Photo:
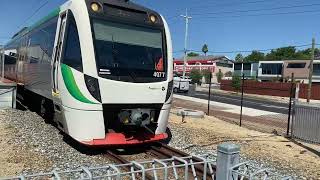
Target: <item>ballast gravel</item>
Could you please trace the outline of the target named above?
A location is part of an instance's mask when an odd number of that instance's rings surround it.
[[[20,148],[17,149],[17,153],[24,151],[34,156],[40,156],[44,158],[26,158],[25,161],[34,161],[32,166],[25,166],[22,171],[11,175],[13,176],[23,174],[32,174],[42,172],[50,172],[55,169],[58,170],[67,170],[76,169],[82,166],[89,167],[94,167],[103,166],[112,162],[104,155],[104,152],[100,150],[93,150],[79,149],[71,140],[67,138],[55,127],[50,124],[46,124],[42,118],[34,112],[8,109],[9,110],[0,110],[0,122],[14,129],[13,139],[11,137],[8,143]],[[170,122],[169,124],[173,137],[169,145],[176,148],[191,154],[197,155],[209,153],[216,154],[216,149],[209,146],[200,146],[205,142],[199,142],[199,144],[195,144],[191,137],[194,136],[207,136],[207,133],[184,127],[175,123]],[[275,169],[282,175],[289,175],[296,179],[304,179],[304,177],[296,174],[298,173],[290,170],[290,168],[284,169],[275,168],[262,159],[251,159],[242,155],[242,161],[250,160],[254,166],[258,167],[261,166]],[[223,142],[224,140],[214,136],[207,138]],[[142,160],[144,159],[136,159],[136,161]],[[141,155],[140,158],[144,158]]]
[[[30,169],[24,166],[24,170],[20,174],[29,174],[43,172],[50,172],[55,169],[60,170],[76,169],[82,166],[88,167],[95,166],[102,166],[111,162],[98,151],[96,152],[86,152],[86,150],[77,150],[72,146],[73,142],[71,142],[62,135],[59,130],[50,124],[46,124],[42,118],[34,112],[17,110],[13,110],[0,110],[0,123],[4,123],[15,129],[14,137],[9,140],[8,144],[13,144],[18,147],[21,147],[21,151],[28,151],[39,156],[43,156],[45,160],[41,162],[41,164]],[[37,163],[36,161],[31,163]],[[20,175],[18,174],[12,174],[15,175]]]

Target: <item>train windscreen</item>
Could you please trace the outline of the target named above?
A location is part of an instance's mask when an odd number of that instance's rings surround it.
[[[162,30],[117,23],[109,22],[97,19],[93,20],[94,38],[98,70],[99,76],[110,79],[121,81],[142,83],[147,82],[158,82],[166,80],[166,61],[164,57]]]

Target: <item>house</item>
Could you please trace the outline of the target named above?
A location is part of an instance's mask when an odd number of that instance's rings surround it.
[[[275,79],[278,80],[289,80],[291,77],[293,72],[296,81],[299,81],[304,83],[308,83],[309,76],[310,60],[285,60],[283,61],[260,61],[259,64],[258,79],[261,81],[270,81]],[[320,60],[315,60],[313,66],[313,82],[318,83],[320,82]]]
[[[212,82],[217,82],[216,73],[220,71],[224,74],[229,71],[232,72],[233,70],[233,64],[234,62],[227,57],[225,56],[217,56],[209,55],[207,56],[203,56],[187,57],[186,70],[186,74],[190,73],[192,69],[198,69],[201,71],[206,69],[210,71],[212,74],[212,78],[213,76]],[[183,75],[184,58],[180,58],[178,59],[174,59],[174,71],[176,74]]]
[[[261,81],[271,81],[275,79],[282,79],[283,67],[283,61],[259,61],[258,78]]]
[[[242,76],[244,73],[245,78],[250,79],[255,79],[257,76],[258,71],[259,63],[234,63],[234,74],[237,75]]]
[[[309,83],[309,78],[310,62],[312,61],[308,60],[285,60],[284,63],[283,78],[288,79],[292,76],[292,72],[294,75],[294,77],[296,81],[299,81],[303,83]],[[319,83],[320,83],[320,60],[315,60],[313,66],[313,73],[312,82]]]

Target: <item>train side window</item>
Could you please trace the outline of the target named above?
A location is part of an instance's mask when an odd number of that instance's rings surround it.
[[[43,35],[44,38],[42,38],[41,45],[41,49],[42,49],[44,53],[44,57],[43,57],[45,61],[49,62],[51,61],[53,49],[54,45],[55,37],[57,26],[58,17],[53,18],[55,19],[50,20],[50,21],[43,29],[39,30],[42,31]]]
[[[64,55],[64,57],[61,62],[77,70],[82,72],[83,71],[82,62],[81,52],[80,45],[79,37],[77,27],[74,19],[72,15],[70,18],[70,22],[67,30],[67,34],[65,50]]]
[[[41,47],[42,36],[43,36],[42,32],[39,30],[37,30],[32,33],[30,37],[30,43],[28,49],[28,54],[30,63],[37,63],[42,60],[43,54],[43,49]]]

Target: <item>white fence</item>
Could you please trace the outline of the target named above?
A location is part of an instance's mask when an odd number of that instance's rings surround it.
[[[78,169],[62,171],[55,170],[51,172],[31,175],[24,175],[8,178],[0,178],[1,180],[24,179],[53,179],[57,180],[64,179],[105,179],[109,180],[132,179],[153,179],[157,180],[178,179],[183,179],[187,180],[192,179],[199,180],[214,179],[223,180],[246,179],[252,180],[263,179],[278,179],[284,180],[293,179],[290,177],[283,177],[266,168],[250,165],[251,163],[247,162],[239,163],[240,155],[240,147],[237,145],[226,143],[218,146],[218,155],[211,154],[196,156],[200,161],[195,162],[193,156],[183,157],[173,157],[169,159],[157,159],[139,162],[133,161],[127,164],[111,164],[101,167],[82,167]],[[197,174],[196,167],[198,168],[202,166],[202,174]]]
[[[320,115],[319,117],[320,111],[320,105],[297,102],[294,106],[293,114],[292,125],[291,131],[292,137],[310,142],[315,143],[320,143]]]

